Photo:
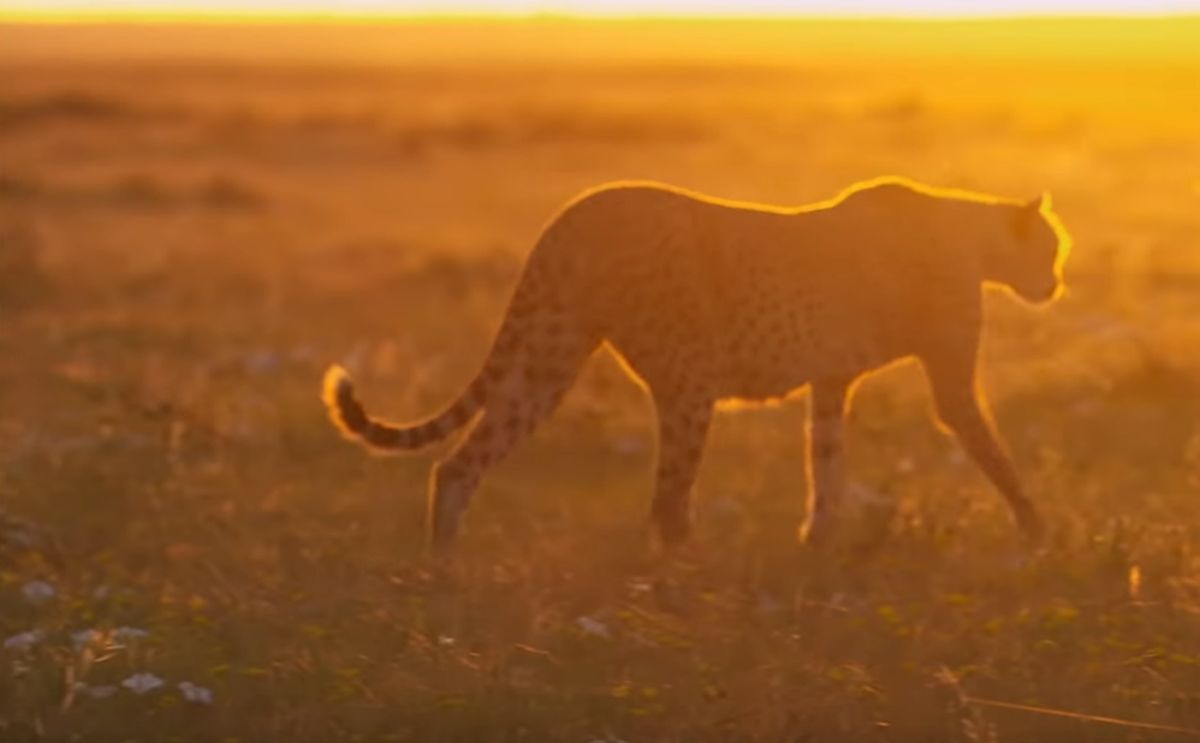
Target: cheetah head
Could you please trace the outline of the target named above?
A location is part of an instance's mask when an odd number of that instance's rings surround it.
[[[1063,294],[1063,267],[1070,251],[1070,237],[1052,209],[1049,195],[1045,194],[1040,198],[1021,205],[1003,205],[1003,225],[997,245],[992,246],[995,252],[989,277],[1009,287],[1026,301],[1039,304],[1048,302]]]

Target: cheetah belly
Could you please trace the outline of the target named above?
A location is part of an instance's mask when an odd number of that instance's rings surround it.
[[[844,327],[834,331],[818,326],[800,326],[793,324],[777,324],[775,332],[735,337],[726,345],[727,372],[722,397],[753,401],[766,401],[783,398],[810,383],[824,379],[851,379],[891,362],[901,354],[881,344],[869,333],[848,333]]]

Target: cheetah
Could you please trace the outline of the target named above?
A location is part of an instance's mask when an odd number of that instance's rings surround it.
[[[802,542],[820,544],[830,536],[844,495],[843,422],[855,384],[864,375],[900,359],[916,357],[930,381],[938,423],[953,434],[1006,500],[1022,534],[1037,542],[1043,523],[993,425],[976,377],[984,284],[1000,285],[1031,304],[1044,305],[1060,294],[1071,240],[1047,197],[1021,202],[888,177],[856,184],[830,200],[794,208],[735,202],[649,181],[602,185],[570,202],[546,227],[529,257],[482,370],[456,401],[430,419],[400,425],[370,417],[359,402],[346,372],[335,364],[325,374],[323,397],[331,419],[344,435],[379,451],[416,450],[470,425],[464,439],[431,471],[428,518],[433,549],[443,554],[454,544],[462,515],[485,473],[554,411],[590,354],[605,344],[650,394],[657,417],[657,464],[650,517],[661,542],[670,547],[686,541],[690,530],[690,496],[716,403],[769,401],[809,388],[806,516],[797,533]]]

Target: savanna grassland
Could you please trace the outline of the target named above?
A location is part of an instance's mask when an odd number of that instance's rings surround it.
[[[0,740],[190,741],[828,741],[1136,741],[1185,739],[1184,733],[986,706],[981,699],[1200,731],[1200,20],[961,24],[578,23],[549,21],[302,28],[0,26],[0,638]],[[317,399],[323,367],[345,362],[371,409],[398,418],[425,415],[456,395],[477,369],[538,228],[579,189],[613,178],[654,178],[737,199],[797,204],[827,197],[855,180],[887,173],[1027,199],[1047,189],[1076,241],[1062,303],[1036,311],[999,292],[989,295],[983,378],[1001,428],[1052,529],[1045,554],[1026,558],[1002,501],[929,418],[927,388],[915,367],[896,366],[861,386],[848,430],[853,487],[888,517],[875,549],[823,555],[800,549],[805,400],[719,415],[696,493],[697,546],[664,562],[646,539],[653,444],[649,401],[601,354],[551,422],[488,479],[467,520],[455,575],[437,576],[424,558],[424,482],[433,455],[376,459],[336,437]]]

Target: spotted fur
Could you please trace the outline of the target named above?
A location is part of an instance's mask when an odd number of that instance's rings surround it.
[[[461,515],[486,472],[553,412],[584,362],[599,345],[607,345],[650,392],[658,416],[658,451],[652,517],[664,542],[677,544],[689,535],[689,498],[716,402],[734,399],[754,402],[786,395],[807,385],[811,390],[808,516],[800,535],[813,542],[827,537],[844,496],[843,420],[856,379],[906,356],[919,358],[931,382],[938,416],[1006,498],[1018,523],[1030,537],[1038,536],[1041,521],[991,423],[975,374],[981,326],[981,284],[1004,285],[1029,302],[1044,303],[1060,293],[1069,240],[1046,198],[1024,203],[886,178],[855,185],[831,200],[795,209],[727,201],[655,183],[619,183],[600,187],[573,201],[551,222],[532,251],[484,368],[460,398],[430,420],[400,426],[371,418],[357,400],[345,372],[334,366],[326,376],[325,399],[334,423],[347,435],[380,450],[413,450],[469,426],[465,440],[434,468],[430,489],[431,532],[435,547],[446,549],[454,541]]]

